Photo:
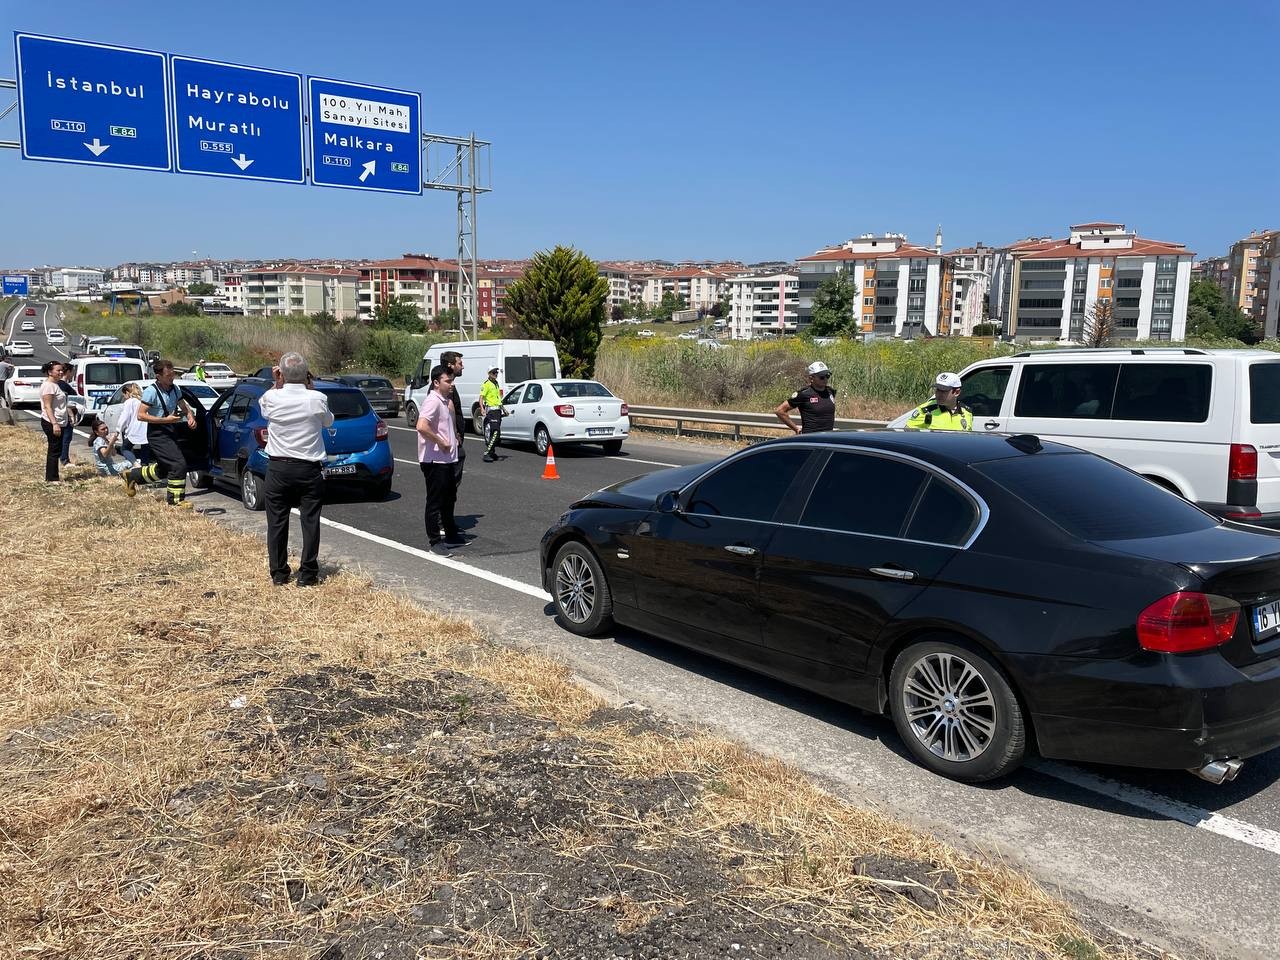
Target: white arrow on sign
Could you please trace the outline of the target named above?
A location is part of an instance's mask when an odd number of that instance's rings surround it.
[[[363,171],[358,178],[360,182],[364,182],[366,178],[375,172],[376,164],[376,160],[365,162],[362,166]]]
[[[255,160],[247,159],[242,151],[239,157],[233,157],[232,160],[237,166],[242,171],[246,170]]]
[[[99,156],[108,149],[110,148],[110,144],[101,144],[99,138],[95,137],[92,143],[84,143],[83,145],[91,151],[95,156]]]

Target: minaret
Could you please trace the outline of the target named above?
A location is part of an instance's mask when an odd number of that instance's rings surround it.
[[[935,251],[937,254],[941,254],[943,249],[943,241],[941,224],[939,224],[935,236]]]

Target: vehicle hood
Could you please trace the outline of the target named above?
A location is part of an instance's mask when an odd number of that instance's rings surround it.
[[[1280,593],[1280,532],[1225,521],[1214,527],[1188,533],[1140,540],[1110,541],[1098,545],[1132,555],[1176,564],[1199,576],[1204,581],[1206,590],[1234,598],[1246,604],[1261,597]]]
[[[653,507],[658,497],[667,492],[680,489],[710,469],[711,463],[693,465],[662,470],[628,479],[604,488],[573,504],[574,508],[592,506],[619,506],[645,509]]]

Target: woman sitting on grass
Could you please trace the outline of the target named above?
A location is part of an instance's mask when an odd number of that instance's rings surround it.
[[[117,476],[123,471],[133,466],[136,459],[130,451],[118,450],[119,434],[110,434],[106,423],[98,422],[95,426],[88,445],[92,448],[94,465],[99,476]],[[115,459],[118,452],[122,459]]]

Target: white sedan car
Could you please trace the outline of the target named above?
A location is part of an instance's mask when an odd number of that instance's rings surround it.
[[[228,365],[215,362],[204,364],[205,376],[204,383],[218,391],[223,392],[233,389],[240,380]],[[194,379],[194,374],[189,372],[184,379],[189,380]]]
[[[4,383],[4,399],[11,408],[23,405],[39,405],[40,388],[46,377],[39,366],[25,366],[15,366],[13,376]]]
[[[48,330],[46,340],[51,344],[62,344],[66,342],[66,337],[65,333],[62,329],[54,327]]]
[[[502,440],[533,442],[540,455],[545,455],[550,446],[574,443],[602,443],[606,453],[617,454],[630,429],[628,405],[598,382],[589,380],[555,379],[527,381],[509,390],[503,401],[505,415],[502,425]]]
[[[196,380],[176,379],[174,384],[181,389],[184,397],[190,402],[194,398],[207,412],[217,403],[221,396],[217,390],[207,384]],[[119,423],[125,401],[122,386],[109,396],[106,402],[97,412],[99,419],[106,424],[111,432],[116,432],[119,428]],[[143,389],[151,385],[155,380],[141,380],[136,382]]]
[[[3,345],[3,350],[6,355],[12,357],[26,356],[27,357],[34,357],[35,353],[33,346],[30,341],[20,340],[13,340]]]
[[[34,321],[28,320],[24,320],[21,325],[22,332],[34,332],[36,328]]]

